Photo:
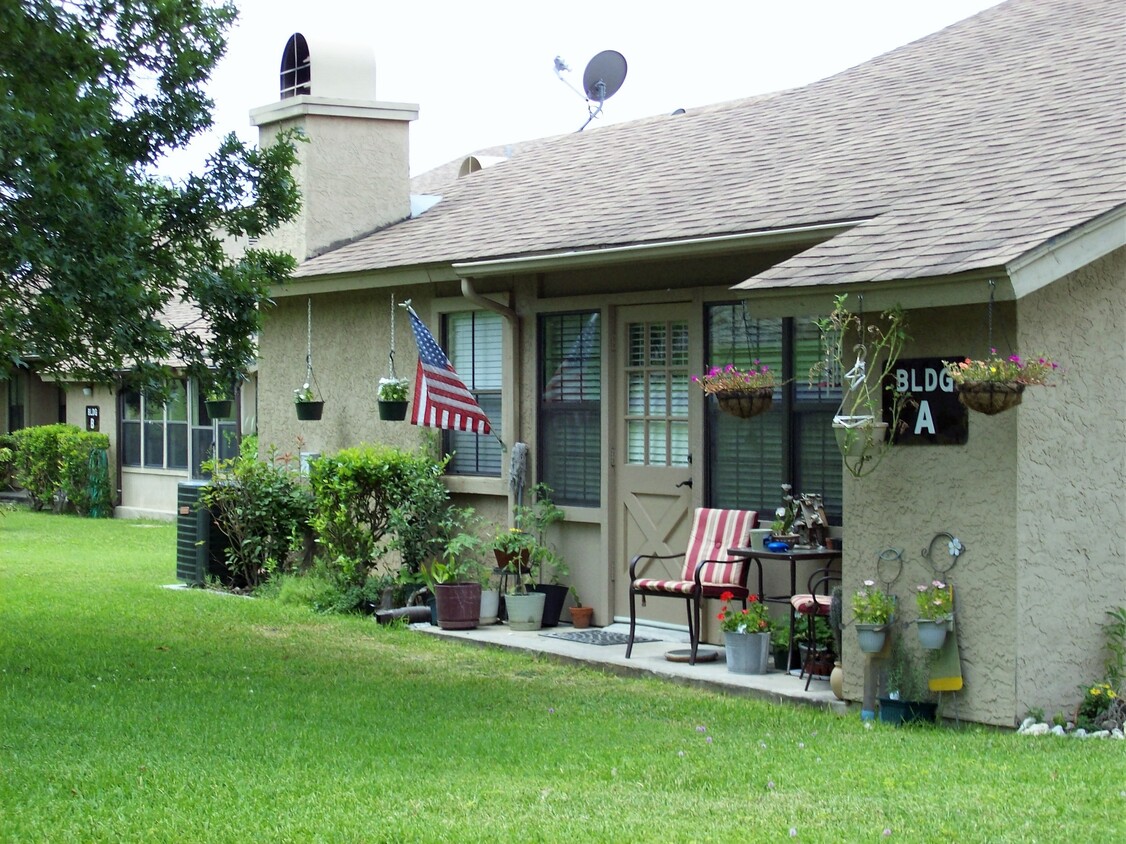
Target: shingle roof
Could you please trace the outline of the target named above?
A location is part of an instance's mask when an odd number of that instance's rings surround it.
[[[501,165],[460,180],[445,191],[443,201],[417,219],[402,222],[303,263],[297,276],[343,273],[413,265],[470,261],[738,233],[846,220],[866,222],[757,276],[747,286],[836,283],[944,275],[1004,264],[1036,246],[1126,202],[1126,21],[1116,0],[1014,0],[835,76],[802,88],[545,140]]]

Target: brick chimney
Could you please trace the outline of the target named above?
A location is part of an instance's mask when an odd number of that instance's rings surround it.
[[[281,62],[279,102],[251,110],[251,123],[259,128],[259,146],[268,146],[280,131],[297,127],[309,141],[298,145],[298,163],[294,171],[302,194],[302,210],[297,219],[263,238],[259,245],[288,252],[300,262],[410,215],[408,123],[418,117],[418,105],[375,100],[375,60],[369,48],[310,39],[297,32],[287,41]]]

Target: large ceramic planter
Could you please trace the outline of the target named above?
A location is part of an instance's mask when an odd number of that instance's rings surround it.
[[[739,674],[766,674],[770,649],[770,633],[740,633],[726,630],[724,634],[726,663],[729,672]]]
[[[539,584],[534,587],[534,591],[545,595],[545,600],[542,618],[542,627],[553,627],[558,625],[569,590],[566,586],[554,584]]]
[[[857,631],[859,648],[864,653],[874,654],[879,652],[884,648],[887,634],[887,626],[882,624],[856,623],[855,626]]]
[[[378,415],[381,420],[388,421],[402,421],[405,419],[409,403],[408,401],[397,401],[377,400]]]
[[[477,627],[479,618],[481,599],[481,586],[477,583],[458,583],[456,584],[438,584],[435,588],[438,626],[446,630],[469,629]]]
[[[918,619],[917,624],[917,630],[920,646],[929,650],[937,650],[943,647],[949,626],[948,619],[931,620],[927,619]]]
[[[772,405],[774,387],[764,387],[748,391],[722,391],[714,393],[720,410],[730,415],[745,419],[759,415],[770,409]]]
[[[937,719],[937,703],[922,701],[907,701],[889,698],[879,698],[879,719],[883,722],[899,725],[905,723],[934,723]]]
[[[988,415],[993,415],[1010,409],[1020,404],[1025,385],[1017,383],[981,382],[967,382],[954,386],[959,400],[968,409]]]
[[[482,588],[480,600],[479,621],[480,626],[492,625],[497,623],[499,615],[499,608],[500,594],[498,589],[488,589]]]
[[[316,421],[322,418],[324,403],[323,401],[310,401],[308,402],[296,402],[295,407],[298,420],[309,421]]]
[[[537,630],[541,628],[544,606],[545,594],[537,592],[530,592],[526,594],[510,594],[505,596],[505,602],[509,627],[514,630]]]

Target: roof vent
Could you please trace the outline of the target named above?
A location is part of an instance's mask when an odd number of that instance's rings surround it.
[[[459,169],[458,177],[460,178],[495,165],[506,160],[505,156],[480,156],[470,155],[462,163]]]

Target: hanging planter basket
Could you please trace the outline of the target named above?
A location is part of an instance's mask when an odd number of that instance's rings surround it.
[[[873,420],[864,424],[848,426],[834,422],[832,426],[840,453],[845,458],[860,458],[865,456],[871,449],[880,447],[886,440],[888,428],[888,423]]]
[[[754,417],[767,411],[772,407],[774,387],[764,387],[747,391],[721,391],[713,393],[716,397],[719,409],[727,414],[740,418],[746,419]]]
[[[380,420],[389,421],[403,421],[406,417],[409,401],[401,401],[377,400],[378,415]]]
[[[956,391],[960,402],[968,409],[988,415],[994,415],[1017,406],[1021,403],[1025,385],[1021,383],[993,382],[966,382],[956,385]]]
[[[294,403],[298,420],[307,421],[319,421],[322,417],[324,405],[324,401],[303,401]]]
[[[231,417],[233,401],[229,399],[224,400],[205,400],[205,406],[208,417],[214,420],[226,419]]]

